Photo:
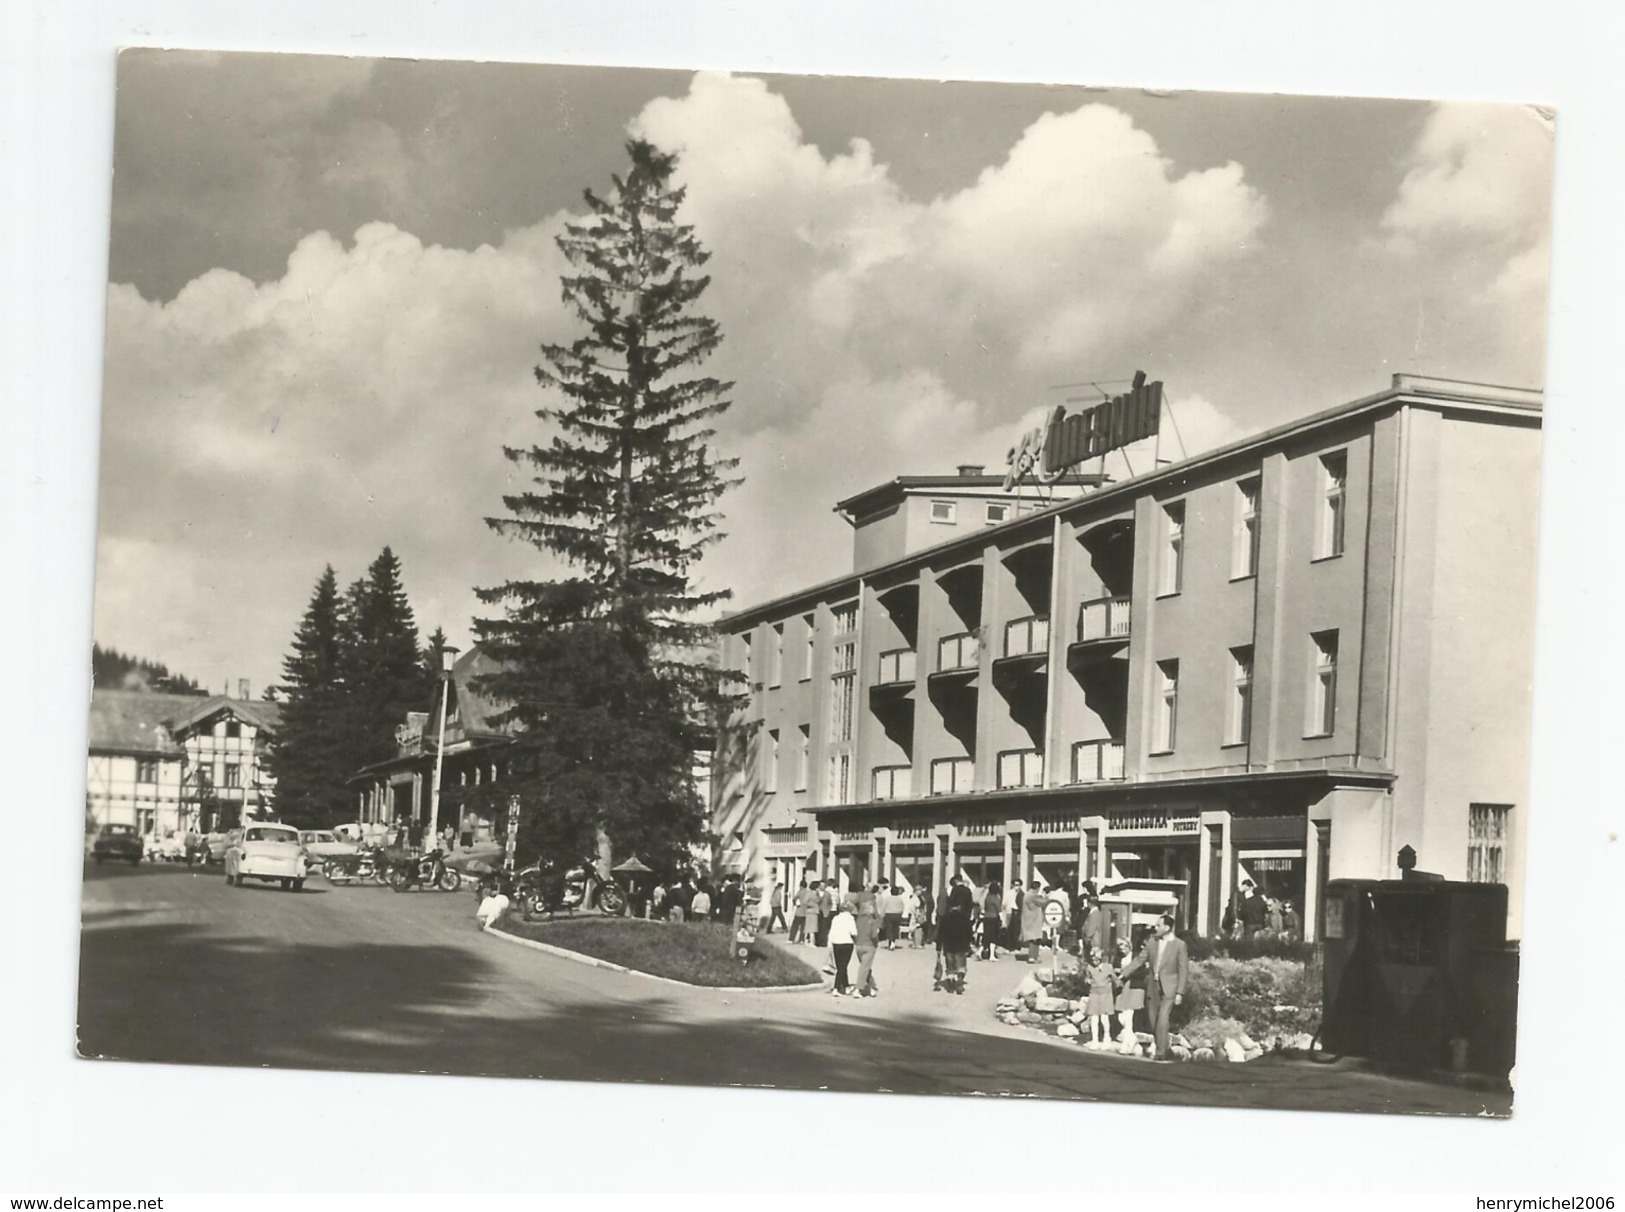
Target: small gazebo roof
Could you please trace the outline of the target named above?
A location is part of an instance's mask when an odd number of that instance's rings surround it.
[[[652,869],[643,864],[637,857],[634,856],[611,868],[613,872],[633,874],[652,874]]]

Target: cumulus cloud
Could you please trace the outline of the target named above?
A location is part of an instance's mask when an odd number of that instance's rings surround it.
[[[1409,260],[1427,253],[1435,278],[1461,284],[1482,318],[1484,342],[1499,345],[1503,361],[1539,367],[1543,362],[1545,302],[1549,269],[1553,131],[1551,116],[1528,106],[1443,103],[1436,105],[1410,153],[1409,169],[1380,223],[1390,252]]]
[[[1396,197],[1381,219],[1384,230],[1401,239],[1436,234],[1487,235],[1526,245],[1544,235],[1549,211],[1553,137],[1551,119],[1530,107],[1442,102],[1434,108],[1410,155],[1410,165]]]

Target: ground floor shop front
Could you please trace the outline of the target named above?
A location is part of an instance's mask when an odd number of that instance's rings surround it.
[[[1014,880],[1073,890],[1087,880],[1104,893],[1116,892],[1153,911],[1172,913],[1181,934],[1216,935],[1247,880],[1265,896],[1296,909],[1306,938],[1316,938],[1318,910],[1326,879],[1352,874],[1370,848],[1361,825],[1373,798],[1385,796],[1386,788],[1371,780],[1342,784],[1319,777],[1202,788],[1137,787],[1112,797],[1057,789],[1021,794],[899,800],[803,813],[804,825],[760,831],[750,865],[794,890],[804,878],[834,879],[842,891],[883,880],[937,895],[954,874],[1007,888]],[[1338,818],[1345,820],[1351,845],[1339,856]]]

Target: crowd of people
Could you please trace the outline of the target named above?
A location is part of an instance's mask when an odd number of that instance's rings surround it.
[[[1240,896],[1226,913],[1221,923],[1222,931],[1231,938],[1279,938],[1289,941],[1302,939],[1302,918],[1296,904],[1283,898],[1272,897],[1262,893],[1250,878],[1240,882]]]

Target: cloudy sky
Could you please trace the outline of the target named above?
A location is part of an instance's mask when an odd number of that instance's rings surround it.
[[[1538,112],[1516,107],[572,68],[144,51],[121,56],[118,83],[95,622],[98,641],[159,660],[218,689],[230,677],[272,682],[322,566],[351,581],[386,543],[400,555],[419,623],[465,643],[477,586],[549,570],[545,556],[497,537],[482,523],[514,483],[501,446],[539,441],[536,346],[573,335],[559,302],[557,234],[587,187],[606,188],[631,133],[678,152],[689,220],[714,254],[705,310],[722,322],[726,343],[708,370],[737,383],[718,445],[741,460],[746,484],[723,500],[729,534],[705,572],[743,605],[846,570],[851,539],[832,502],[891,476],[1001,462],[1012,437],[1038,412],[1141,367],[1165,382],[1189,452],[1381,389],[1398,370],[1532,387],[1541,384],[1553,130]]]

